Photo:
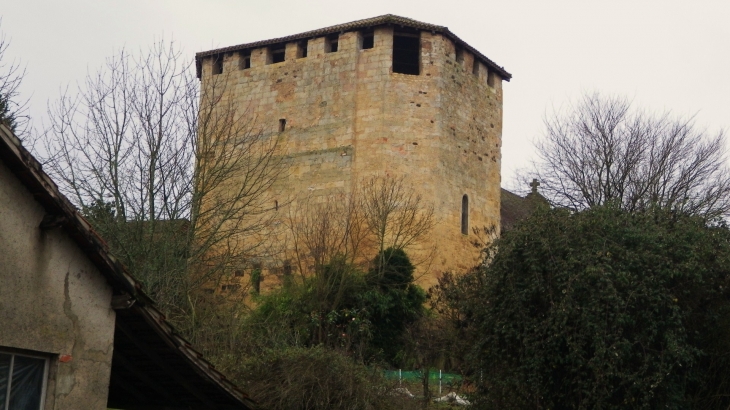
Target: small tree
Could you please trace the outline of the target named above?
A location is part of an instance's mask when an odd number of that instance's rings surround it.
[[[557,205],[579,210],[601,205],[613,204],[627,210],[632,211],[658,206],[693,215],[703,215],[709,218],[727,214],[730,209],[730,173],[727,168],[724,132],[719,132],[713,135],[695,125],[691,119],[676,118],[668,113],[653,115],[637,109],[625,98],[603,96],[597,93],[585,96],[565,112],[557,112],[545,119],[545,134],[537,144],[539,158],[529,179],[536,178],[540,180],[542,193]]]
[[[0,122],[5,124],[18,136],[23,137],[26,135],[28,123],[27,106],[27,101],[19,100],[19,89],[26,71],[20,67],[16,62],[8,62],[7,53],[10,42],[0,30]]]
[[[304,276],[314,274],[320,268],[336,258],[342,259],[348,263],[354,265],[359,263],[368,249],[370,240],[362,216],[362,211],[354,192],[348,194],[344,193],[325,197],[315,197],[303,198],[290,206],[288,223],[292,257],[296,262],[299,272]]]
[[[370,313],[370,318],[373,325],[373,338],[371,342],[371,351],[382,351],[383,358],[391,364],[395,364],[403,360],[404,334],[408,327],[424,315],[424,304],[426,296],[423,290],[418,286],[414,284],[414,268],[405,252],[401,249],[388,248],[375,257],[366,278],[370,290],[362,296]]]
[[[358,182],[352,192],[322,197],[299,198],[290,208],[288,220],[290,249],[302,275],[310,274],[311,270],[328,263],[334,257],[344,257],[347,262],[368,269],[374,254],[384,257],[396,254],[384,251],[388,248],[399,250],[416,251],[436,223],[432,204],[427,203],[401,178],[375,176]],[[380,260],[371,266],[387,267],[387,260]],[[425,253],[424,261],[430,257],[429,251]]]
[[[576,214],[563,209],[541,210],[496,242],[491,263],[459,279],[450,301],[460,312],[460,326],[467,326],[474,344],[471,357],[475,382],[483,370],[484,381],[478,384],[481,403],[485,408],[577,408],[625,409],[630,408],[728,408],[730,393],[730,352],[728,314],[730,310],[730,232],[726,226],[711,226],[698,217],[679,216],[661,208],[632,214],[613,208],[599,207]]]
[[[406,249],[420,240],[431,231],[435,223],[433,205],[424,202],[421,196],[406,184],[404,177],[396,178],[386,176],[368,178],[361,183],[360,203],[365,224],[369,232],[374,238],[378,251],[382,257],[386,248]]]

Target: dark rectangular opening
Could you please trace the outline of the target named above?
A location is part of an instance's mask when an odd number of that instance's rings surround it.
[[[271,63],[274,64],[282,62],[286,61],[285,60],[285,48],[278,48],[274,49],[271,49]]]
[[[487,76],[487,82],[488,86],[493,88],[495,85],[495,74],[493,71],[489,70]]]
[[[330,53],[339,51],[338,50],[338,46],[339,34],[334,34],[336,35],[331,35],[326,38],[325,47],[325,52]]]
[[[262,267],[261,263],[254,263],[252,269],[250,282],[252,287],[253,292],[257,294],[260,292],[260,286],[262,278]]]
[[[306,58],[307,54],[308,40],[302,40],[304,41],[300,41],[297,45],[297,58]]]
[[[479,65],[480,65],[478,60],[475,58],[473,62],[472,70],[472,74],[476,76],[480,75],[479,74],[479,69],[480,71]]]
[[[362,34],[362,42],[361,49],[372,49],[374,46],[374,33],[371,29],[367,31],[363,31]]]
[[[286,127],[286,119],[279,119],[279,132],[284,132]]]
[[[288,260],[287,259],[284,263],[282,272],[284,276],[291,276],[293,272],[293,268],[291,262]]]
[[[240,51],[239,60],[239,68],[243,70],[244,69],[249,69],[251,66],[251,51],[249,50],[245,50],[241,52]]]
[[[223,70],[223,55],[221,54],[213,57],[213,59],[212,74],[215,75],[222,74]]]
[[[393,40],[393,72],[412,75],[420,75],[420,53],[421,49],[420,40],[420,35],[401,34],[395,33]]]
[[[468,235],[469,225],[469,206],[468,197],[465,193],[462,198],[462,204],[461,227],[461,233],[464,235]]]
[[[456,50],[456,62],[463,65],[464,57],[463,49],[457,47]]]

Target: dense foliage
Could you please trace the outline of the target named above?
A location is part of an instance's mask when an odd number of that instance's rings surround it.
[[[478,385],[480,404],[485,408],[553,409],[558,408],[590,409],[659,408],[727,408],[730,403],[730,319],[730,280],[730,231],[724,225],[709,225],[701,220],[656,210],[632,214],[614,209],[601,207],[578,213],[558,209],[541,211],[502,237],[487,253],[489,263],[442,289],[449,303],[459,312],[460,325],[467,328],[473,341],[472,358],[474,379]]]
[[[403,334],[406,327],[423,317],[425,293],[413,283],[413,266],[403,250],[387,249],[374,258],[370,271],[364,272],[339,255],[326,264],[316,267],[314,275],[291,280],[279,289],[257,296],[250,312],[243,316],[240,327],[242,337],[230,350],[230,355],[220,356],[218,362],[264,409],[400,409],[420,406],[416,401],[397,395],[393,383],[383,379],[379,364],[393,365],[392,360],[401,356],[404,345]]]
[[[400,364],[404,355],[402,351],[404,347],[403,335],[407,326],[417,321],[424,313],[425,292],[418,286],[414,284],[414,268],[404,250],[389,248],[377,255],[367,275],[368,290],[363,296],[363,301],[370,314],[370,319],[373,325],[373,337],[371,341],[371,352],[381,354],[383,359],[392,364]]]
[[[418,403],[407,397],[392,394],[394,386],[384,379],[380,371],[355,362],[340,352],[319,346],[311,348],[294,347],[270,350],[259,356],[250,356],[241,363],[237,377],[246,388],[247,393],[256,399],[261,408],[276,410],[304,409],[404,409],[421,407]]]
[[[320,346],[343,351],[363,361],[383,360],[392,364],[400,355],[403,345],[402,334],[406,327],[424,314],[425,292],[414,283],[413,272],[414,268],[404,251],[388,248],[374,259],[371,269],[365,274],[339,256],[317,269],[315,274],[258,298],[258,304],[246,320],[246,326],[267,346]]]

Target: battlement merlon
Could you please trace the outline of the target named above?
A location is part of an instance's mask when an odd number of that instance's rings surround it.
[[[202,63],[204,59],[221,55],[277,45],[286,44],[286,55],[295,52],[307,52],[298,50],[297,46],[303,41],[323,37],[327,39],[330,35],[362,30],[369,30],[378,26],[391,25],[403,28],[407,28],[441,34],[452,41],[456,49],[463,49],[469,51],[477,60],[481,62],[492,72],[499,75],[503,81],[511,81],[511,74],[454,34],[447,27],[435,25],[391,14],[380,16],[332,26],[283,37],[253,42],[196,53],[196,68],[197,76],[200,80],[202,73]],[[266,58],[272,58],[271,54]]]

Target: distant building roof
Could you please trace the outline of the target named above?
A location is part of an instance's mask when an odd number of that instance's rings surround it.
[[[532,192],[522,197],[503,188],[501,190],[501,203],[500,207],[501,225],[501,231],[503,232],[512,228],[519,222],[527,218],[540,206],[549,205],[548,201],[537,190],[535,185]]]
[[[4,125],[0,123],[0,158],[46,210],[48,222],[62,227],[96,266],[113,289],[113,302],[116,313],[114,343],[108,405],[115,408],[191,408],[248,409],[256,407],[251,399],[228,380],[208,362],[166,321],[165,317],[154,305],[154,301],[142,291],[142,286],[107,249],[106,244],[42,169],[41,165],[21,144],[20,140]]]
[[[196,53],[196,63],[198,79],[201,74],[201,58],[222,53],[238,51],[246,49],[263,47],[274,44],[325,36],[325,35],[390,24],[443,34],[457,45],[469,51],[492,70],[498,73],[506,82],[512,78],[511,74],[454,34],[447,27],[430,24],[408,18],[390,14],[359,20],[278,38],[247,43]]]

